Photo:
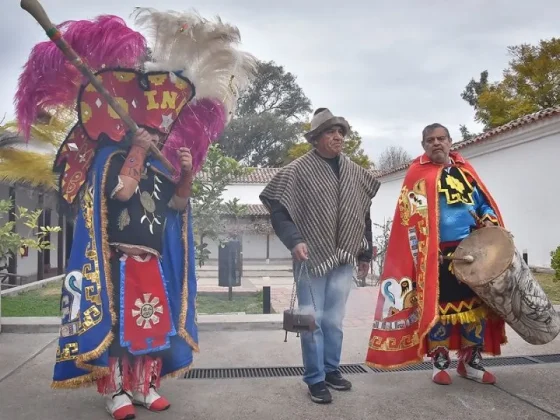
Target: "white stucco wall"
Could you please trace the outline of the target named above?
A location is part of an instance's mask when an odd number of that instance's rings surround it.
[[[259,195],[265,187],[265,184],[232,184],[225,190],[222,196],[226,202],[235,198],[239,198],[240,204],[261,204],[261,201],[259,199]]]
[[[267,257],[267,239],[266,235],[261,235],[254,233],[243,233],[242,238],[243,258],[253,260],[265,260]],[[270,234],[269,241],[269,260],[281,260],[290,258],[291,254],[278,238],[274,234]],[[217,260],[218,256],[218,246],[216,242],[207,239],[208,249],[211,253],[210,260]]]
[[[222,196],[225,202],[238,198],[240,204],[262,204],[259,198],[259,195],[267,184],[232,184],[227,187]],[[243,254],[244,259],[254,259],[265,260],[267,255],[266,235],[261,235],[245,233],[242,238]],[[271,260],[276,259],[283,259],[290,258],[290,253],[277,237],[271,233],[269,247],[269,257]],[[218,251],[217,244],[209,240],[208,245],[211,254],[209,259],[214,260],[218,258]]]
[[[551,118],[508,133],[501,134],[495,138],[458,150],[462,155],[470,161],[494,197],[502,213],[506,226],[513,234],[516,247],[522,252],[527,249],[530,265],[550,267],[550,252],[560,245],[560,223],[557,219],[560,215],[560,199],[557,193],[557,157],[560,153],[560,118]],[[393,217],[405,171],[380,178],[382,184],[378,194],[372,204],[372,221],[382,225],[384,218]]]

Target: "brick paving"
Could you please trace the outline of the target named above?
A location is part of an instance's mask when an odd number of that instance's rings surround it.
[[[344,324],[344,328],[361,328],[368,327],[372,324],[379,287],[354,287],[351,292],[347,303]],[[285,283],[281,284],[271,285],[271,306],[276,313],[280,313],[289,308],[292,289],[293,281],[290,277]],[[228,289],[224,287],[217,286],[217,279],[205,278],[199,278],[198,285],[198,292],[207,293],[217,293],[215,292],[227,293]],[[233,288],[233,293],[248,292],[255,292],[262,289],[262,285],[257,281],[258,285],[252,283],[251,278],[244,278],[242,281],[242,286]]]

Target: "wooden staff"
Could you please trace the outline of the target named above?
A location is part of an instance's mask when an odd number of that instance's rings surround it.
[[[50,40],[54,42],[60,49],[66,57],[93,85],[96,89],[105,99],[113,109],[120,117],[134,134],[139,128],[138,126],[120,105],[109,93],[101,83],[95,76],[92,71],[83,61],[66,41],[62,37],[61,33],[51,21],[40,3],[36,0],[21,0],[20,4],[21,8],[25,10],[42,26]],[[173,174],[175,170],[171,164],[154,144],[150,144],[150,150],[157,159]]]

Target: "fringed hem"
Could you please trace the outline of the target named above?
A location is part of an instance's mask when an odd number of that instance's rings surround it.
[[[108,235],[108,220],[107,213],[108,215],[107,199],[104,193],[106,186],[107,177],[110,165],[107,164],[104,169],[101,184],[101,190],[100,194],[101,200],[101,214],[100,216],[101,220],[102,250],[105,279],[109,304],[109,311],[111,315],[111,325],[115,326],[118,318],[114,307],[113,294],[113,280],[111,276],[110,261],[111,254]],[[121,151],[118,151],[111,153],[106,162],[110,162],[113,157],[118,154],[125,154]]]
[[[180,316],[180,324],[178,330],[178,335],[187,342],[194,351],[198,353],[199,349],[198,345],[187,331],[185,326],[187,321],[188,303],[189,294],[188,289],[189,262],[188,231],[188,218],[190,209],[189,206],[183,214],[183,227],[182,238],[185,250],[184,267],[183,287],[182,296],[182,304]],[[196,305],[195,310],[196,312]],[[195,318],[196,320],[196,313]]]
[[[182,331],[179,331],[178,335],[186,341],[194,352],[199,353],[200,351],[198,344],[194,340],[189,333],[184,330],[180,330]]]
[[[485,306],[480,306],[476,308],[468,311],[463,312],[444,315],[440,315],[439,319],[442,324],[450,324],[454,325],[459,324],[467,324],[480,322],[483,319],[487,318],[489,313]]]
[[[424,360],[424,359],[425,358],[421,357],[398,364],[390,365],[383,365],[374,363],[367,361],[365,362],[366,366],[367,366],[374,369],[380,369],[389,371],[392,370],[408,366],[421,364]]]
[[[187,366],[183,368],[176,370],[166,374],[167,375],[162,376],[162,379],[173,378],[177,378],[187,373],[191,370],[192,370],[193,364],[194,363],[192,363]]]
[[[161,379],[160,375],[162,367],[162,362],[161,358],[153,358],[149,356],[143,356],[136,359],[130,370],[131,376],[130,380],[131,384],[131,390],[134,392],[138,392],[145,396],[149,393],[150,385],[158,389],[160,385]]]
[[[81,369],[88,370],[93,372],[97,367],[87,364],[86,362],[100,357],[102,353],[108,350],[114,338],[113,332],[109,332],[109,333],[106,337],[97,348],[91,351],[78,356],[76,359],[76,366]]]
[[[340,265],[346,264],[350,264],[354,266],[357,264],[357,260],[355,256],[348,252],[342,249],[337,248],[334,255],[321,263],[318,266],[310,268],[310,272],[317,277],[322,277]]]
[[[96,381],[101,378],[111,373],[110,368],[106,367],[100,367],[94,369],[91,373],[78,377],[62,381],[54,381],[50,384],[52,389],[73,389],[89,387],[96,385]]]

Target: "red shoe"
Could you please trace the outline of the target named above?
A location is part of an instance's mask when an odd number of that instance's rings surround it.
[[[470,348],[461,350],[459,356],[459,362],[457,368],[458,375],[466,379],[469,379],[484,384],[496,384],[496,377],[490,372],[486,371],[482,364],[482,358],[480,350],[478,347]]]
[[[147,395],[143,395],[142,393],[138,392],[134,392],[132,404],[142,406],[153,412],[158,412],[166,410],[170,407],[169,401],[165,398],[159,395],[153,387],[150,387]]]
[[[432,379],[434,383],[441,385],[450,385],[452,382],[451,376],[449,374],[447,370],[441,370],[434,368],[433,373]]]
[[[437,384],[442,385],[450,385],[452,382],[451,376],[449,375],[448,370],[450,365],[450,361],[449,352],[445,347],[439,347],[431,352],[433,366],[432,381]]]

